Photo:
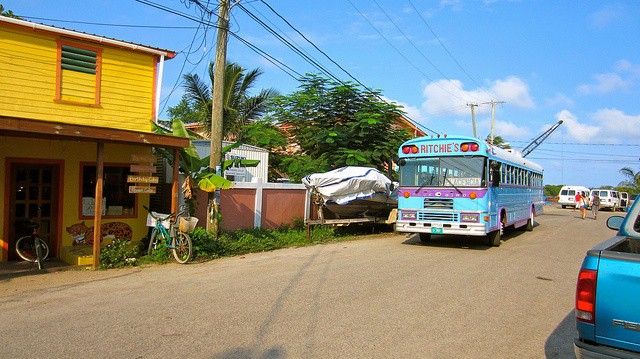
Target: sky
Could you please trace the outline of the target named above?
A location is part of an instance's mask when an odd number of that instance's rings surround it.
[[[284,95],[295,91],[299,85],[296,74],[315,73],[319,70],[270,33],[248,14],[255,16],[341,81],[356,81],[382,92],[384,97],[401,105],[411,119],[430,131],[452,135],[473,135],[470,103],[476,103],[477,137],[487,138],[491,125],[491,105],[481,103],[492,101],[505,102],[495,106],[495,132],[519,151],[561,119],[564,123],[544,142],[527,157],[545,168],[545,184],[583,185],[592,188],[608,185],[616,186],[625,179],[618,171],[625,166],[640,172],[640,1],[550,0],[339,0],[311,1],[242,0],[231,9],[230,30],[227,59],[249,69],[261,68],[263,72],[255,89],[272,87]],[[182,95],[182,75],[189,73],[207,78],[207,66],[215,57],[216,30],[180,15],[198,19],[208,18],[192,0],[51,1],[47,0],[0,1],[5,8],[28,20],[175,51],[179,54],[165,63],[161,99],[161,118],[166,118],[166,110],[178,103]],[[243,39],[282,64],[277,66],[236,38]],[[217,1],[199,0],[210,9],[216,10]],[[212,12],[210,23],[215,23],[217,12]]]

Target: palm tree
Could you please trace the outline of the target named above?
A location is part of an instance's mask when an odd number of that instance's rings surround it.
[[[620,173],[628,179],[622,182],[617,186],[624,187],[628,188],[634,192],[640,192],[640,171],[635,172],[629,167],[625,167],[619,170]]]
[[[267,101],[279,94],[272,88],[263,89],[255,96],[250,95],[249,91],[253,86],[258,77],[264,73],[258,68],[248,71],[237,64],[232,62],[225,65],[225,81],[223,99],[224,104],[223,115],[223,136],[228,139],[237,139],[241,137],[242,127],[252,121],[265,114]],[[197,74],[184,74],[187,101],[193,104],[193,108],[199,113],[198,121],[204,125],[206,133],[210,134],[211,126],[212,98],[213,88],[200,79]],[[210,62],[208,70],[211,83],[213,85],[214,73],[214,63]]]
[[[510,149],[512,148],[510,144],[510,143],[505,140],[500,136],[495,136],[493,141],[493,145],[503,149]],[[488,135],[486,139],[486,143],[490,141],[490,135]]]

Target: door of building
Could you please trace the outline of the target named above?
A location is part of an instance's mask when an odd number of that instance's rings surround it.
[[[30,230],[23,225],[31,220],[39,224],[39,235],[50,247],[50,257],[55,257],[58,252],[58,215],[60,165],[48,163],[26,163],[12,162],[10,166],[10,189],[9,212],[9,243],[8,260],[19,259],[15,249],[15,243],[21,236],[30,235]]]

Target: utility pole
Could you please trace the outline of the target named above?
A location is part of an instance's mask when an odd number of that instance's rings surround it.
[[[476,124],[475,115],[475,107],[476,107],[480,106],[476,103],[467,103],[467,106],[470,106],[471,108],[472,122],[473,130],[473,134],[474,138],[477,138]]]
[[[503,101],[494,101],[493,99],[489,102],[484,102],[481,104],[491,104],[492,108],[491,126],[490,137],[490,144],[493,145],[494,141],[494,133],[495,113],[495,105],[498,104],[503,104],[507,102]]]
[[[211,131],[210,156],[210,169],[221,176],[221,166],[223,127],[223,103],[226,60],[227,40],[228,35],[230,4],[230,0],[220,0],[219,11],[217,25],[217,43],[214,67],[213,92],[212,108]],[[217,188],[213,196],[209,193],[209,198],[207,212],[207,230],[212,231],[217,235],[219,228],[218,218],[220,199],[220,190]]]

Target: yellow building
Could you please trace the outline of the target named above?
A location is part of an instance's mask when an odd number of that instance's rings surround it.
[[[145,185],[128,182],[128,176],[152,177],[151,147],[172,148],[176,157],[178,148],[189,146],[186,139],[152,133],[152,123],[156,117],[164,61],[175,56],[174,52],[113,39],[0,16],[0,135],[0,198],[4,199],[0,212],[0,261],[16,260],[15,242],[25,231],[25,222],[30,219],[40,224],[39,235],[48,242],[52,255],[73,264],[96,264],[90,255],[100,248],[94,238],[129,237],[136,242],[147,234],[145,205],[149,204],[149,194],[132,192],[152,192]],[[173,184],[172,199],[177,199],[177,183]],[[172,200],[173,210],[177,205],[177,200]]]

